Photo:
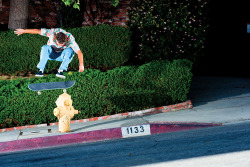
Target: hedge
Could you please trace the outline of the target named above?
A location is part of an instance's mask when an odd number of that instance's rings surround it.
[[[129,58],[131,50],[131,42],[130,38],[131,34],[129,28],[122,27],[118,26],[115,27],[107,25],[101,25],[97,26],[66,29],[66,31],[71,32],[75,39],[84,55],[85,65],[87,67],[95,68],[100,69],[112,69],[120,66],[127,62]],[[47,43],[48,38],[39,35],[25,34],[18,36],[13,33],[13,31],[2,31],[0,34],[0,75],[6,75],[31,72],[36,74],[37,70],[36,66],[39,63],[41,47]],[[48,61],[48,63],[45,72],[47,73],[51,72],[55,70],[60,67],[61,62],[52,61]],[[73,60],[70,64],[69,69],[76,71],[79,67],[79,62],[76,54]]]
[[[187,60],[176,60],[172,62],[166,61],[157,61],[139,66],[122,66],[106,72],[102,72],[96,69],[86,69],[83,73],[75,72],[71,72],[65,73],[66,77],[66,81],[75,79],[76,83],[72,88],[67,89],[67,93],[71,95],[74,108],[82,112],[74,117],[74,119],[82,119],[119,113],[141,110],[186,101],[189,90],[192,77],[191,69],[192,63]],[[56,106],[55,102],[61,93],[62,95],[62,90],[56,90],[44,91],[39,95],[35,92],[28,89],[28,84],[34,83],[65,81],[54,76],[53,74],[42,78],[20,79],[8,81],[0,81],[0,128],[4,128],[16,126],[56,122],[56,118],[53,114],[53,110]]]
[[[154,60],[165,59],[169,60],[178,59],[188,59],[194,62],[202,55],[203,50],[207,35],[207,31],[209,26],[208,18],[209,0],[195,0],[191,1],[187,0],[186,1],[172,0],[159,0],[155,1],[149,0],[133,0],[130,4],[130,10],[128,11],[129,19],[128,25],[133,31],[133,41],[136,40],[133,48],[137,48],[137,54],[135,54],[135,60],[145,63]]]

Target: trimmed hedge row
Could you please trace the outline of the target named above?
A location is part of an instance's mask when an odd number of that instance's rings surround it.
[[[70,32],[75,38],[78,44],[84,55],[85,65],[87,67],[95,68],[100,69],[112,69],[116,67],[120,66],[127,62],[129,58],[131,50],[131,42],[130,38],[131,34],[129,28],[122,27],[118,26],[115,27],[107,25],[98,25],[100,26],[88,27],[74,28],[70,29],[66,29],[66,31]],[[13,33],[13,31],[4,31],[0,33],[0,74],[13,74],[24,73],[32,71],[34,73],[38,71],[36,67],[39,62],[40,56],[41,47],[47,43],[48,38],[39,35],[25,34],[18,36]],[[52,61],[48,61],[48,63],[45,72],[50,72],[60,67],[61,62]],[[79,64],[78,58],[76,54],[73,60],[70,64],[69,69],[74,71],[78,70]]]
[[[99,70],[94,70],[86,69],[83,73],[75,72],[71,72],[65,73],[67,80],[76,80],[76,85],[66,91],[71,95],[74,108],[82,112],[73,119],[82,119],[113,114],[134,111],[181,102],[187,100],[187,93],[189,92],[192,76],[191,69],[192,63],[187,60],[176,60],[172,62],[166,61],[157,61],[139,66],[125,66],[113,69],[103,73]],[[56,118],[53,114],[53,110],[56,106],[55,101],[62,92],[61,90],[57,90],[43,91],[40,96],[35,92],[28,89],[29,83],[36,83],[64,81],[55,77],[55,75],[50,75],[42,78],[22,79],[7,81],[0,81],[0,128],[5,128],[9,127],[36,124],[56,122]]]

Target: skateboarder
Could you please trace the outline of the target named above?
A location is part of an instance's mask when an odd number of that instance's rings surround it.
[[[32,34],[38,34],[44,36],[49,37],[47,44],[42,47],[40,55],[40,61],[37,67],[39,70],[37,74],[34,76],[39,77],[43,77],[44,75],[44,70],[48,60],[52,60],[61,61],[62,63],[56,75],[57,77],[64,78],[63,71],[67,71],[68,65],[72,60],[75,52],[78,56],[79,62],[79,72],[83,72],[84,70],[84,64],[83,55],[77,43],[76,42],[74,37],[68,32],[60,28],[56,28],[48,29],[43,28],[41,29],[17,29],[13,32],[18,35],[18,36],[25,33]]]

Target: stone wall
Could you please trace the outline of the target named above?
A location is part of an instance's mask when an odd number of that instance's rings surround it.
[[[110,2],[108,1],[90,0],[88,0],[87,3],[86,11],[83,11],[83,19],[82,26],[91,26],[99,24],[109,24],[113,25],[126,26],[126,22],[129,20],[127,14],[129,7],[130,0],[120,0],[119,6],[115,7],[111,6]],[[29,28],[37,28],[46,27],[50,28],[58,26],[59,4],[62,0],[30,0],[29,7]],[[7,28],[8,23],[10,7],[10,0],[0,0],[0,26],[6,26]]]

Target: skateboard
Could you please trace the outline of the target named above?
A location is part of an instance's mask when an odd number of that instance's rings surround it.
[[[38,91],[38,95],[42,94],[41,93],[40,91],[47,90],[59,89],[63,89],[63,92],[66,93],[66,89],[71,87],[74,86],[75,82],[76,81],[67,81],[63,82],[55,82],[41,83],[33,84],[29,84],[29,86],[28,86],[30,90],[37,91]]]

